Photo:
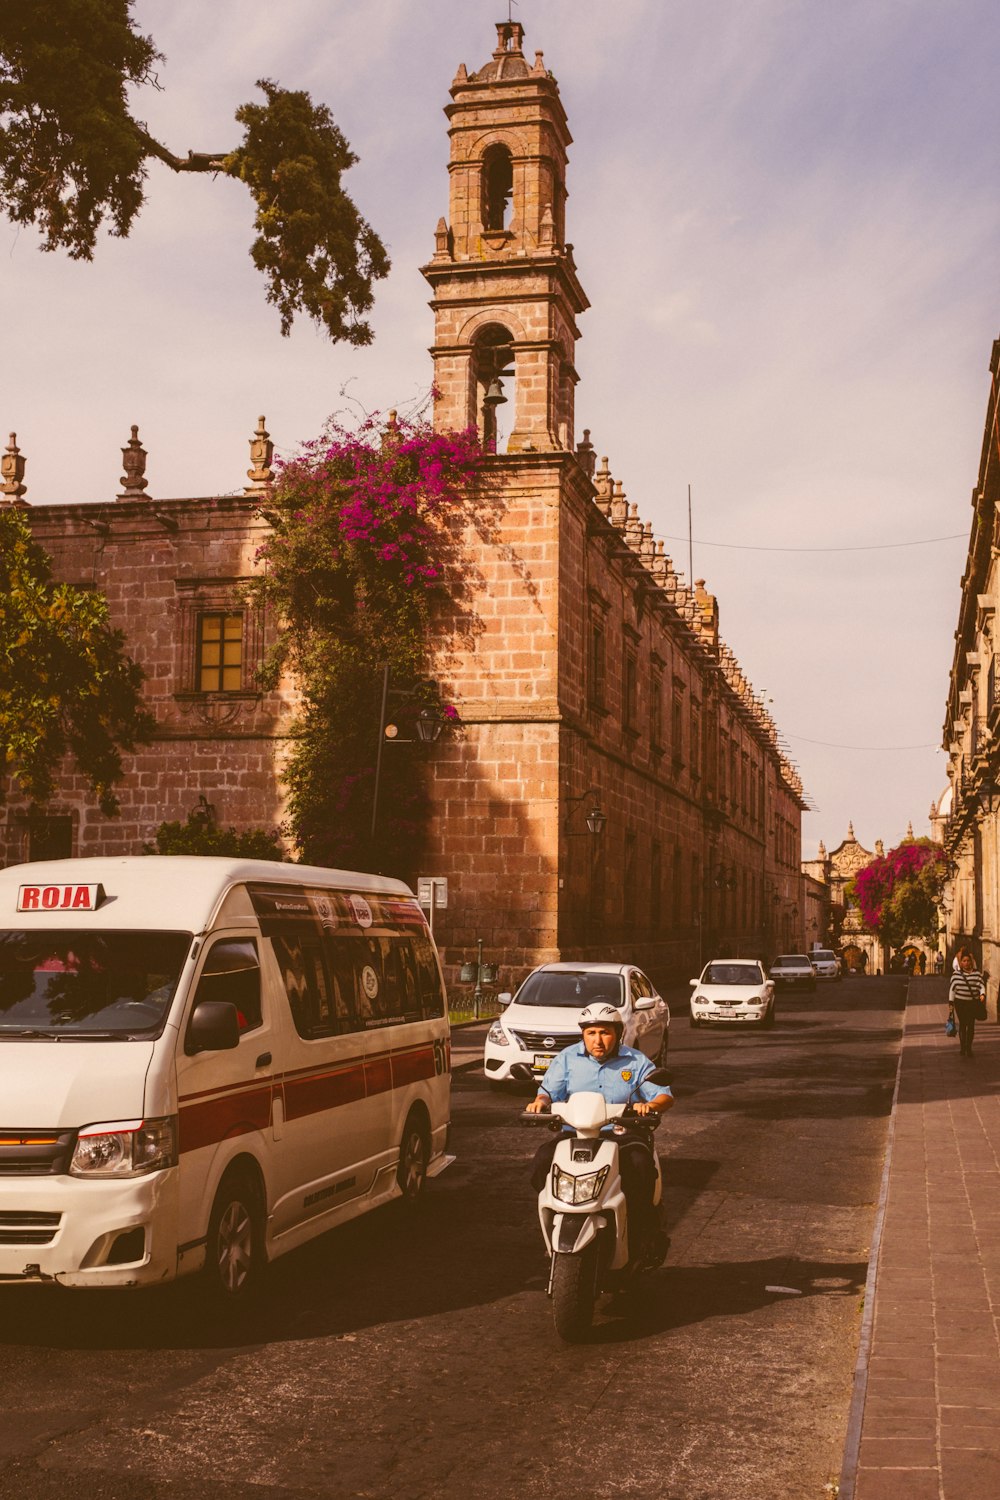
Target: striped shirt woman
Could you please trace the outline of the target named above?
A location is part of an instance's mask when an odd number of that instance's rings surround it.
[[[974,955],[966,948],[962,948],[957,955],[958,967],[952,972],[949,988],[949,1004],[957,1016],[961,1055],[971,1056],[975,1029],[975,1023],[980,1001],[985,999],[985,984],[982,976],[976,969]]]

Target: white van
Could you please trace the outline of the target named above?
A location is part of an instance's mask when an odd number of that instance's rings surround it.
[[[204,1268],[222,1293],[235,1298],[249,1290],[266,1261],[392,1198],[412,1198],[449,1163],[450,1037],[441,971],[423,913],[409,889],[400,881],[310,867],[214,858],[151,856],[25,864],[0,871],[0,1280],[42,1280],[73,1287],[149,1285]]]

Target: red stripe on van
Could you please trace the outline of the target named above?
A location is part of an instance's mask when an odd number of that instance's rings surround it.
[[[285,1080],[285,1114],[289,1121],[363,1099],[365,1095],[365,1067],[360,1063],[352,1066]]]
[[[273,1082],[280,1096],[283,1083],[286,1119],[300,1119],[436,1076],[434,1046],[421,1043],[415,1047],[382,1053],[366,1060],[356,1058],[334,1066],[304,1069],[274,1076]],[[181,1098],[179,1118],[179,1148],[182,1153],[215,1143],[232,1136],[270,1128],[271,1116],[271,1080],[256,1079]],[[445,1044],[450,1063],[450,1045],[446,1040]]]
[[[267,1086],[251,1088],[238,1095],[230,1095],[185,1106],[179,1111],[179,1149],[181,1154],[235,1136],[269,1128],[271,1115],[271,1087]]]
[[[434,1050],[432,1046],[427,1045],[392,1054],[391,1058],[392,1072],[392,1087],[399,1087],[435,1076],[435,1067]]]
[[[366,1092],[369,1097],[392,1090],[392,1066],[389,1053],[385,1053],[375,1058],[366,1060],[365,1067]]]

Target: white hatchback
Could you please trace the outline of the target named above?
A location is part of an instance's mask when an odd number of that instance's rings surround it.
[[[813,949],[808,956],[818,980],[836,981],[841,979],[841,967],[839,957],[831,950]]]
[[[770,1028],[774,1022],[774,985],[758,961],[746,959],[715,959],[705,965],[700,978],[691,980],[692,993],[689,1023],[694,1027],[707,1023],[731,1023],[754,1024],[762,1028]]]
[[[578,1017],[587,1006],[603,1001],[614,1005],[621,1013],[624,1027],[623,1042],[661,1064],[666,1060],[669,1042],[669,1008],[645,974],[631,964],[558,962],[543,965],[530,972],[514,996],[500,995],[507,1007],[491,1026],[485,1043],[484,1068],[487,1079],[494,1083],[510,1081],[512,1065],[527,1065],[540,1078],[556,1054],[579,1039]]]

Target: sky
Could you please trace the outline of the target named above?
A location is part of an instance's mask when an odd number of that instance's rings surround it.
[[[929,806],[946,784],[941,732],[988,394],[991,344],[1000,333],[1000,141],[993,104],[1000,51],[1000,7],[991,0],[521,0],[513,12],[559,82],[572,133],[566,230],[592,307],[581,319],[576,419],[687,574],[687,486],[692,492],[694,571],[719,598],[722,635],[768,703],[815,808],[803,818],[803,857],[843,840],[849,819],[865,847],[926,831]],[[290,454],[350,398],[370,410],[412,405],[430,386],[428,287],[420,275],[448,197],[445,104],[459,62],[474,70],[489,60],[508,0],[212,0],[138,0],[134,16],[164,55],[158,91],[142,90],[135,111],[173,152],[227,150],[240,139],[233,116],[263,75],[326,103],[360,159],[344,184],[388,246],[394,270],[378,287],[370,349],[335,346],[304,321],[285,339],[249,257],[253,204],[240,184],[149,168],[147,203],[129,239],[102,238],[92,264],[39,252],[37,232],[0,221],[0,433],[17,430],[31,503],[111,500],[120,488],[120,452],[135,422],[148,453],[149,495],[167,498],[242,490],[251,435],[261,412],[281,454]]]

